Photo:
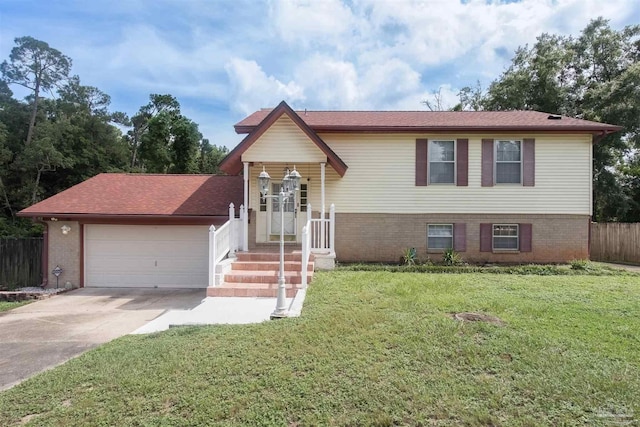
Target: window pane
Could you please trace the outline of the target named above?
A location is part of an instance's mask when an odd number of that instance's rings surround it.
[[[430,163],[429,172],[430,178],[430,183],[454,183],[455,172],[454,163],[437,163]]]
[[[521,163],[496,163],[496,183],[521,183]]]
[[[518,242],[516,237],[494,237],[493,241],[493,245],[494,249],[518,249]]]
[[[427,245],[428,249],[447,249],[453,247],[453,225],[449,224],[436,224],[434,225],[428,225],[428,234]]]
[[[520,145],[520,141],[498,141],[497,146],[497,161],[521,161]]]
[[[431,141],[430,148],[430,153],[429,160],[434,162],[445,161],[454,161],[454,141]]]
[[[453,240],[451,237],[429,237],[428,240],[428,249],[447,249],[452,248],[452,244]]]
[[[517,237],[518,233],[518,229],[517,225],[494,225],[493,228],[493,235],[496,236],[512,236]]]
[[[432,237],[436,236],[439,237],[451,237],[453,233],[453,226],[451,225],[429,225],[428,231],[428,235]]]

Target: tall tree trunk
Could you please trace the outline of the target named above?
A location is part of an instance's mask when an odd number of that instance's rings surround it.
[[[137,152],[138,146],[137,142],[135,142],[132,153],[131,164],[131,168],[133,169],[135,165],[135,163],[137,159]]]
[[[39,80],[36,80],[36,84],[34,92],[34,101],[31,115],[29,125],[27,137],[25,144],[25,146],[29,146],[32,140],[33,136],[36,118],[37,114],[39,94],[39,86],[40,88]]]
[[[10,204],[6,190],[6,187],[5,187],[1,176],[0,178],[0,187],[2,190],[4,202],[6,207],[9,211],[12,218],[15,216]]]
[[[42,174],[43,168],[39,167],[38,167],[36,180],[33,191],[32,196],[32,204],[35,204],[37,201],[37,195],[39,183]]]

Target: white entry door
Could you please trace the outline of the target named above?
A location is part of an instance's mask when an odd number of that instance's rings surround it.
[[[295,194],[286,200],[283,205],[284,229],[284,235],[296,235],[296,205]],[[278,197],[270,198],[271,202],[271,211],[270,213],[271,217],[270,226],[271,224],[270,233],[272,235],[279,235],[281,228],[281,215]],[[272,195],[278,195],[280,191],[281,183],[272,183]]]

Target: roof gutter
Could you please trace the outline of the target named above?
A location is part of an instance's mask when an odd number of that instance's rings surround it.
[[[228,214],[222,215],[171,215],[137,214],[100,214],[51,212],[53,213],[39,212],[32,213],[22,211],[17,214],[17,216],[24,217],[40,217],[44,220],[55,218],[59,220],[66,219],[70,219],[75,220],[92,218],[99,219],[120,219],[124,220],[139,219],[174,219],[178,220],[197,219],[215,219],[228,218]]]
[[[599,142],[607,136],[611,134],[619,131],[623,129],[622,127],[617,128],[619,129],[613,130],[601,130],[600,132],[594,133],[593,132],[592,139],[592,143],[595,144],[599,143]]]

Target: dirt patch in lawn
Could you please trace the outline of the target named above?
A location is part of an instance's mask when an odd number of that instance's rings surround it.
[[[504,322],[497,317],[481,313],[467,312],[462,312],[460,313],[452,313],[452,318],[458,321],[467,322],[484,322],[493,324],[499,326],[504,326]]]

